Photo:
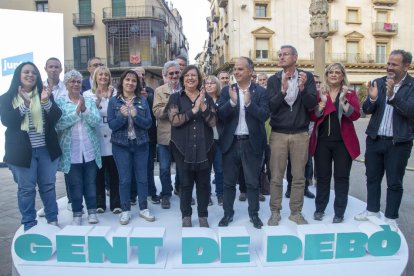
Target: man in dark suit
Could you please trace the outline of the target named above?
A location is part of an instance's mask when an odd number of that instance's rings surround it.
[[[398,225],[396,220],[399,216],[399,210],[403,194],[403,180],[407,164],[411,154],[414,136],[414,78],[407,73],[412,61],[412,53],[402,50],[395,50],[390,53],[386,66],[387,72],[386,76],[374,80],[368,91],[368,96],[363,105],[364,114],[372,114],[366,132],[367,136],[366,143],[365,161],[367,181],[367,209],[353,218],[359,221],[366,221],[371,216],[380,217],[381,183],[385,172],[387,186],[385,212],[384,211],[385,220],[393,231],[398,231]]]
[[[235,187],[239,176],[239,172],[242,168],[247,188],[248,210],[250,220],[255,228],[261,228],[263,224],[258,215],[259,207],[259,177],[266,144],[266,134],[264,124],[269,117],[268,100],[265,89],[251,82],[252,75],[254,71],[254,64],[248,57],[240,57],[236,62],[234,68],[234,76],[237,83],[230,86],[226,86],[222,89],[220,99],[218,103],[218,115],[220,119],[219,129],[220,145],[223,155],[224,189],[224,196],[223,200],[224,216],[219,222],[219,226],[226,226],[233,221],[234,211],[233,207],[235,198],[236,191]]]
[[[82,88],[81,93],[83,93],[83,92],[91,89],[93,81],[93,76],[95,71],[97,67],[101,66],[105,66],[104,65],[99,57],[93,57],[88,60],[88,66],[87,70],[88,70],[90,74],[89,78],[86,78],[82,80]]]

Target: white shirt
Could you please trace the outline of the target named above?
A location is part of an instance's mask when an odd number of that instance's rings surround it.
[[[246,114],[245,109],[244,96],[244,92],[249,91],[249,90],[251,83],[250,83],[247,89],[244,90],[243,91],[237,83],[238,89],[238,95],[240,104],[239,105],[239,119],[238,124],[235,131],[235,135],[249,135],[249,130],[246,121],[245,116]],[[230,98],[230,102],[232,106],[236,106],[237,103],[233,103],[233,102]],[[232,89],[232,86],[230,86],[229,89]]]
[[[68,93],[66,88],[64,84],[60,79],[58,83],[58,84],[53,86],[52,91],[54,98],[55,102],[58,98],[67,96]],[[45,80],[43,83],[43,85],[47,87],[49,84],[48,85],[48,80]]]
[[[94,149],[92,143],[89,138],[85,128],[83,126],[83,115],[89,113],[88,108],[83,114],[82,111],[79,115],[82,119],[76,123],[72,128],[71,139],[71,164],[80,164],[84,162],[89,162],[95,159],[95,154]],[[74,104],[67,95],[66,101],[69,103]]]
[[[97,130],[98,137],[100,144],[101,156],[112,156],[112,143],[110,142],[112,130],[109,127],[107,117],[107,113],[109,101],[110,98],[102,98],[102,99],[98,108],[101,117],[101,121],[98,129]],[[83,93],[83,97],[89,97],[96,101],[97,97],[91,90],[88,90]],[[112,95],[115,96],[117,92],[115,88]]]
[[[297,97],[299,91],[298,82],[298,72],[296,69],[292,77],[288,79],[288,88],[286,92],[285,101],[292,107]],[[285,73],[283,70],[282,75],[282,80],[285,74]]]
[[[380,126],[378,131],[378,135],[390,137],[393,137],[393,106],[387,103],[386,102],[384,112]],[[399,82],[400,83],[394,85],[394,95],[390,98],[387,97],[386,101],[387,100],[392,100],[395,96],[399,89],[406,76]]]

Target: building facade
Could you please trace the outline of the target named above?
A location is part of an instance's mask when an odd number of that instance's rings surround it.
[[[271,74],[279,70],[277,53],[281,45],[289,44],[295,46],[299,52],[298,66],[313,71],[314,41],[309,35],[310,25],[310,19],[309,8],[312,0],[208,0],[211,4],[211,16],[207,18],[207,30],[210,36],[206,44],[206,51],[198,55],[198,62],[205,73],[216,73],[221,70],[231,70],[236,58],[240,56],[248,56],[254,61],[257,72]],[[325,59],[327,64],[334,62],[341,62],[346,66],[350,81],[355,89],[372,78],[384,75],[388,54],[394,49],[404,49],[414,53],[414,40],[409,38],[414,29],[414,17],[410,16],[410,12],[414,10],[414,1],[410,0],[328,0],[329,35],[325,40]]]
[[[87,60],[92,57],[100,57],[110,69],[115,79],[126,69],[142,65],[147,71],[146,80],[148,85],[157,87],[162,79],[161,71],[163,64],[179,55],[188,56],[188,43],[183,31],[182,19],[178,11],[163,0],[41,0],[13,0],[13,1],[0,1],[0,8],[45,12],[63,13],[64,17],[64,40],[65,70],[73,68],[87,74]],[[42,37],[53,40],[53,34],[49,34],[46,30],[42,30]]]

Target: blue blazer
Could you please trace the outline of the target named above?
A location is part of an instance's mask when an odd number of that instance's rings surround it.
[[[266,138],[265,123],[269,116],[268,97],[265,89],[257,84],[252,83],[249,89],[252,96],[250,105],[245,108],[245,117],[249,133],[249,141],[254,151],[261,155],[264,152],[267,142]],[[220,98],[218,102],[218,113],[219,119],[218,123],[219,139],[219,143],[223,154],[225,154],[230,148],[233,143],[235,133],[239,120],[239,110],[240,102],[239,98],[235,107],[231,107],[229,92],[230,87],[235,87],[237,91],[239,90],[237,84],[232,84],[234,85],[224,87],[221,92]]]
[[[90,80],[89,76],[88,78],[83,79],[82,81],[81,94],[83,94],[83,92],[91,89]]]

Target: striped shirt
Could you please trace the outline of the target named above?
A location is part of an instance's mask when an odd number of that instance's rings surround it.
[[[386,103],[384,112],[380,126],[378,131],[378,135],[382,136],[393,137],[393,110],[394,110],[393,106],[387,103]],[[387,97],[387,101],[393,99],[398,91],[401,85],[405,78],[405,76],[399,83],[394,85],[394,95],[390,98]]]
[[[36,130],[33,123],[32,116],[31,111],[30,113],[30,108],[28,107],[23,103],[23,104],[19,106],[20,114],[23,116],[27,115],[28,117],[29,115],[29,131],[28,133],[29,139],[31,143],[32,148],[36,148],[44,146],[46,146],[45,135],[44,131],[41,133],[36,132]],[[45,104],[41,103],[42,107],[43,128],[45,128],[43,109],[44,110],[48,113],[52,105],[52,103],[49,99]]]

